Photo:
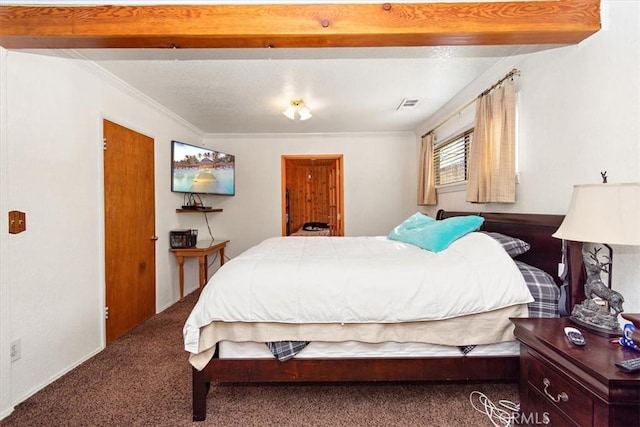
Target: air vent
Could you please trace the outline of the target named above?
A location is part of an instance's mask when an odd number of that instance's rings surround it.
[[[419,102],[419,99],[403,99],[399,106],[398,106],[397,110],[410,109],[415,108]]]

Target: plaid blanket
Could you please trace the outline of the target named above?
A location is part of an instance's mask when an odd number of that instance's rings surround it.
[[[551,276],[544,271],[520,261],[514,260],[524,278],[529,290],[534,298],[534,302],[528,303],[529,317],[534,318],[546,318],[550,317],[554,318],[559,317],[559,312],[558,303],[560,294],[560,290]]]
[[[286,361],[292,358],[305,348],[309,342],[303,341],[280,341],[276,342],[270,342],[266,343],[266,344],[270,350],[277,359],[282,362]]]
[[[558,301],[560,294],[560,290],[551,276],[544,271],[520,261],[514,260],[520,271],[535,301],[528,304],[529,317],[536,318],[555,317],[559,317]],[[279,361],[285,361],[292,358],[306,347],[309,342],[303,341],[281,341],[265,343],[273,354]],[[466,355],[476,347],[470,344],[469,346],[458,346],[461,354]]]

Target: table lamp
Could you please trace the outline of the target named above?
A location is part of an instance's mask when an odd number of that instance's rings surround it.
[[[640,183],[607,183],[604,174],[605,183],[597,184],[575,185],[569,209],[563,221],[552,237],[579,242],[583,242],[582,256],[587,278],[584,285],[585,301],[574,306],[571,313],[571,320],[584,327],[605,336],[617,336],[622,334],[617,315],[623,311],[624,297],[602,281],[601,272],[609,273],[612,257],[599,257],[597,248],[588,252],[585,243],[620,245],[640,245]]]

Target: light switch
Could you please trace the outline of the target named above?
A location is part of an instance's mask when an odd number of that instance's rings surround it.
[[[22,232],[26,230],[26,215],[24,212],[16,211],[9,211],[9,233],[14,234]]]

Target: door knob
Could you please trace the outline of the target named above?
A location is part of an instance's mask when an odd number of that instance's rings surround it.
[[[150,239],[150,240],[155,241],[159,240],[158,239],[158,236],[152,236]]]

